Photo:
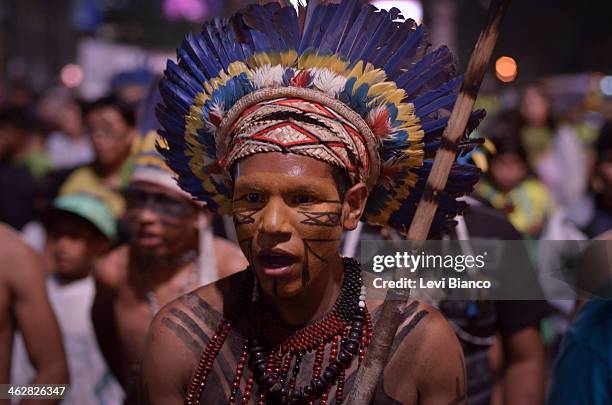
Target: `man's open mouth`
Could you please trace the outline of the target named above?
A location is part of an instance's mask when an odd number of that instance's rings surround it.
[[[291,266],[299,261],[298,257],[284,251],[277,249],[265,250],[260,252],[257,256],[258,263],[265,274],[269,276],[283,276],[291,271]]]

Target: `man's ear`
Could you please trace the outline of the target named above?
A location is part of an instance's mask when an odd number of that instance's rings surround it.
[[[364,211],[368,195],[366,185],[363,183],[358,183],[349,189],[345,194],[342,209],[342,225],[345,230],[355,230]]]

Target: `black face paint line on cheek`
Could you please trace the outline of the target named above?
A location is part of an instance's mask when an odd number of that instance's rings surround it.
[[[298,212],[303,215],[307,218],[303,220],[302,219],[301,224],[313,226],[332,227],[336,227],[340,226],[340,212],[334,211],[323,211],[319,212],[307,211],[300,211]]]
[[[239,226],[251,224],[255,223],[255,220],[254,215],[260,210],[256,209],[258,210],[252,209],[254,210],[247,210],[233,213],[233,220],[235,227],[239,227]]]
[[[302,268],[302,272],[301,276],[302,280],[302,287],[303,287],[310,281],[309,260],[309,251],[310,249],[306,241],[304,239],[303,243],[304,251],[304,258]]]

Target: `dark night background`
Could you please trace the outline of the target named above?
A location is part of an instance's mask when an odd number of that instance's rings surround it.
[[[94,36],[116,42],[135,44],[147,48],[173,50],[187,31],[197,29],[198,24],[184,22],[168,22],[162,14],[162,0],[0,0],[0,77],[9,77],[17,59],[37,86],[44,87],[57,77],[57,73],[64,64],[74,61],[78,38]],[[612,0],[583,1],[567,0],[514,0],[507,15],[494,56],[511,55],[519,62],[519,82],[546,75],[588,72],[612,72]],[[455,19],[460,67],[463,71],[484,21],[488,0],[445,0],[455,3],[457,12]],[[105,4],[98,21],[88,22],[97,26],[96,30],[75,26],[75,7],[77,3]],[[239,1],[208,0],[217,3],[217,8],[228,10],[237,5]],[[431,7],[437,0],[423,0],[426,25]]]
[[[509,54],[517,59],[523,76],[533,77],[544,75],[593,71],[612,72],[612,1],[600,0],[579,1],[571,0],[513,0],[504,22],[494,57]],[[482,0],[458,0],[458,19],[460,58],[464,69],[486,15]]]

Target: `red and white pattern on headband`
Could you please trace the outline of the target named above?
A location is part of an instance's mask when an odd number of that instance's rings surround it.
[[[311,157],[339,167],[347,172],[353,184],[360,182],[366,183],[371,159],[365,138],[353,124],[328,107],[319,103],[296,98],[282,98],[261,102],[245,110],[231,127],[231,139],[227,153],[220,162],[228,171],[236,161],[257,153],[274,152],[291,153]]]

